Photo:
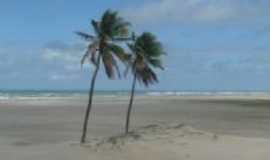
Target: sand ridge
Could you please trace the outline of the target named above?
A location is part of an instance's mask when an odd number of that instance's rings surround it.
[[[266,139],[256,139],[237,137],[233,136],[219,135],[203,131],[197,130],[189,126],[178,124],[174,125],[149,125],[137,129],[126,135],[120,135],[92,141],[82,147],[89,148],[91,155],[98,159],[111,160],[116,159],[120,160],[129,159],[134,160],[138,159],[159,160],[169,159],[176,160],[182,159],[203,160],[211,160],[218,159],[223,160],[228,159],[233,160],[266,159],[270,158],[270,154],[268,151],[270,147],[270,140]]]
[[[270,140],[262,138],[246,138],[234,136],[223,135],[219,135],[195,129],[192,127],[180,124],[164,125],[153,124],[138,128],[134,130],[127,135],[122,134],[114,136],[102,138],[89,139],[88,143],[82,145],[78,142],[70,141],[60,142],[62,143],[33,145],[21,143],[10,145],[0,145],[0,151],[1,159],[10,160],[81,160],[89,159],[94,160],[136,160],[140,159],[155,160],[181,160],[183,159],[198,160],[268,160],[270,157],[269,147],[270,149]]]

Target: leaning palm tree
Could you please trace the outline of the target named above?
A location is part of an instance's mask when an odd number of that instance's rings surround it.
[[[89,59],[94,66],[95,67],[91,82],[89,93],[89,99],[87,108],[85,114],[82,136],[81,137],[81,143],[84,143],[86,138],[89,115],[92,107],[92,100],[94,91],[95,83],[98,72],[100,68],[101,61],[102,61],[108,78],[113,79],[115,76],[115,70],[119,77],[120,75],[119,69],[115,57],[117,57],[120,61],[124,61],[129,57],[125,53],[123,48],[116,43],[121,42],[128,40],[128,28],[130,24],[121,17],[119,17],[117,12],[108,10],[103,14],[100,21],[91,20],[91,24],[94,30],[94,35],[89,34],[81,32],[75,32],[80,36],[85,39],[89,43],[86,52],[82,58],[81,62],[82,66],[86,59]]]
[[[147,87],[151,84],[153,84],[158,81],[157,76],[153,69],[156,68],[163,69],[161,58],[161,56],[165,54],[162,45],[156,38],[154,35],[148,32],[144,32],[141,36],[137,37],[133,34],[133,42],[127,44],[129,48],[133,54],[132,58],[130,60],[130,65],[133,75],[133,80],[130,100],[126,116],[125,134],[126,132],[126,135],[129,131],[130,116],[132,108],[136,83],[137,80],[141,83],[145,85]]]

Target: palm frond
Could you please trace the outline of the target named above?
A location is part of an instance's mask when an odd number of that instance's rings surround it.
[[[156,74],[152,68],[156,68],[163,69],[165,68],[162,66],[161,56],[165,53],[160,42],[158,41],[154,35],[148,32],[144,32],[143,34],[137,37],[133,32],[133,42],[131,43],[127,43],[128,48],[133,52],[132,68],[133,74],[136,74],[136,76],[139,82],[143,84],[147,87],[151,84],[157,83],[158,79]]]
[[[156,68],[158,68],[162,70],[164,70],[164,68],[162,64],[162,61],[161,60],[156,58],[157,59],[148,59],[149,64]]]
[[[136,37],[136,33],[134,32],[132,32],[131,37],[133,41],[135,41],[137,36]]]
[[[74,32],[79,36],[88,41],[90,41],[95,40],[95,36],[91,35],[88,34],[83,32],[78,31]]]
[[[124,76],[127,77],[127,76],[130,71],[132,67],[132,65],[127,65],[124,71]]]
[[[83,63],[84,65],[86,59],[90,57],[91,62],[95,65],[97,64],[96,55],[96,54],[98,47],[98,41],[95,41],[89,45],[87,49],[85,54],[83,56],[81,60],[81,66],[83,66]]]
[[[112,39],[115,37],[124,38],[128,36],[130,23],[125,21],[123,18],[118,16],[118,12],[109,10],[107,10],[103,15],[101,19],[100,29],[101,29],[103,34],[111,39]]]
[[[129,58],[127,62],[127,64],[124,71],[124,76],[127,77],[127,76],[131,69],[134,73],[135,67],[134,66],[136,65],[134,57],[130,54],[129,53]]]
[[[101,36],[100,22],[98,22],[94,20],[92,20],[91,23],[95,33],[97,36]]]
[[[102,58],[106,74],[108,77],[108,78],[113,79],[114,77],[114,71],[113,66],[114,68],[113,63],[113,57],[109,50],[107,49],[106,48],[102,54]]]
[[[114,56],[112,59],[114,68],[116,69],[118,76],[118,78],[121,78],[120,68],[119,67],[116,60],[115,61]]]
[[[134,44],[132,43],[127,43],[126,45],[128,46],[129,50],[131,50],[132,53],[135,54],[137,53],[137,51]]]
[[[111,39],[113,40],[111,41],[120,42],[124,42],[133,40],[133,38],[131,37],[116,37]]]
[[[87,50],[83,56],[81,60],[81,67],[82,69],[84,62],[85,64],[85,60],[89,57],[90,53],[88,50]]]
[[[112,28],[112,37],[117,36],[127,37],[129,33],[129,26],[132,25],[128,22],[124,21],[125,20],[121,17],[117,17],[117,18],[114,22]]]
[[[129,60],[130,56],[130,55],[127,54],[123,48],[117,45],[110,43],[109,45],[108,43],[108,48],[109,48],[111,52],[113,52],[115,56],[123,62],[127,62]]]
[[[136,46],[140,48],[144,51],[145,55],[145,57],[151,58],[152,57],[160,57],[160,56],[165,54],[165,53],[161,44],[152,33],[146,32],[145,32],[140,36],[138,37],[135,43],[135,47]]]
[[[153,70],[148,66],[145,66],[144,68],[140,70],[136,70],[137,77],[138,81],[142,83],[147,87],[151,84],[157,83],[158,81],[157,77]]]
[[[110,37],[112,33],[112,29],[113,23],[114,23],[118,13],[110,10],[109,8],[108,10],[106,10],[101,19],[101,23],[100,27],[102,31],[102,33],[106,34],[105,35]]]

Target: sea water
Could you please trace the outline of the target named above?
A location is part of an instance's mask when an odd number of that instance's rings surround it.
[[[53,99],[57,100],[66,99],[72,99],[76,98],[77,99],[82,98],[84,99],[88,97],[88,91],[72,90],[18,90],[0,90],[0,100],[38,100]],[[143,96],[270,96],[270,92],[263,91],[136,91],[136,95]],[[130,91],[95,91],[95,96],[104,97],[115,97],[128,96],[130,93]]]

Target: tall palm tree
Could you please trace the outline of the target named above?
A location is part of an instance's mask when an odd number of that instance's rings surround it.
[[[82,66],[86,59],[89,59],[92,64],[94,65],[95,69],[92,78],[89,93],[89,99],[87,108],[85,114],[82,136],[81,137],[81,143],[84,143],[86,138],[89,115],[92,107],[92,101],[94,90],[96,78],[99,70],[101,61],[102,61],[108,78],[113,79],[115,76],[115,70],[119,77],[120,75],[119,69],[115,57],[124,62],[128,57],[125,53],[123,48],[116,43],[121,42],[128,40],[128,28],[130,24],[121,17],[119,17],[117,12],[109,10],[106,10],[101,18],[100,21],[91,20],[91,24],[94,30],[94,36],[87,33],[79,32],[75,32],[80,36],[85,39],[89,43],[86,52],[82,58],[81,62]]]
[[[133,80],[130,100],[126,116],[125,134],[126,133],[127,134],[129,130],[130,116],[132,108],[136,83],[137,80],[141,83],[145,85],[147,87],[151,84],[158,82],[158,79],[156,74],[153,69],[155,68],[164,69],[162,65],[161,56],[165,54],[162,45],[156,38],[154,35],[148,32],[145,32],[137,38],[134,34],[133,37],[133,42],[127,44],[132,53],[131,64],[130,66],[133,74]]]

